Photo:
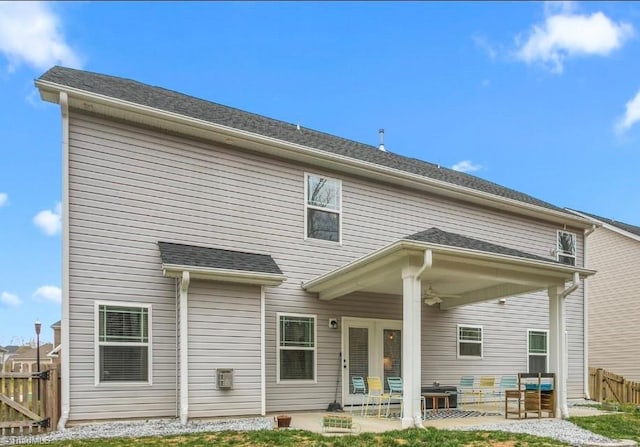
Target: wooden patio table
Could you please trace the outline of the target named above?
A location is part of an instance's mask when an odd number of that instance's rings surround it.
[[[450,410],[450,392],[427,392],[420,394],[426,399],[432,399],[432,408],[434,412],[437,412],[438,410],[439,399],[443,399],[446,412]],[[424,414],[426,414],[427,409],[425,404]]]

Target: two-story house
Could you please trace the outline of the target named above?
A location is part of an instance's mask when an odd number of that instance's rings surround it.
[[[403,427],[420,423],[420,387],[433,381],[455,385],[464,374],[503,375],[536,368],[557,374],[557,414],[566,415],[566,398],[583,396],[585,382],[582,279],[594,272],[583,268],[583,234],[591,223],[556,206],[480,178],[331,135],[127,79],[54,66],[35,82],[44,100],[59,104],[62,112],[63,196],[62,426],[68,421],[178,416],[182,419],[321,409],[333,400],[339,380],[338,400],[348,402],[353,376],[400,376],[404,379]]]

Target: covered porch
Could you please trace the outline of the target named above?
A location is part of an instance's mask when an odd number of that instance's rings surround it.
[[[521,251],[433,228],[399,240],[339,268],[304,283],[303,288],[307,291],[317,293],[320,300],[330,301],[357,292],[397,295],[402,296],[402,376],[404,388],[402,427],[422,426],[421,398],[422,374],[422,354],[421,337],[423,329],[421,322],[423,305],[437,306],[442,310],[544,290],[548,297],[549,331],[549,372],[556,374],[556,415],[567,418],[567,380],[568,360],[565,327],[565,298],[578,288],[582,279],[594,272]]]

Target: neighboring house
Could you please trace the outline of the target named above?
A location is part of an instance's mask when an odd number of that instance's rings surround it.
[[[28,346],[20,346],[15,353],[9,360],[10,366],[10,370],[13,372],[38,372],[38,352],[36,348],[26,345]],[[42,371],[50,368],[53,362],[51,357],[46,355],[52,350],[53,346],[51,343],[46,343],[40,346],[40,371]]]
[[[50,326],[53,331],[54,339],[53,343],[53,347],[51,351],[47,353],[47,356],[51,358],[54,365],[60,364],[61,347],[62,349],[61,342],[61,319]]]
[[[462,375],[500,375],[542,369],[558,374],[558,414],[566,415],[566,398],[584,396],[583,278],[594,273],[583,268],[583,232],[591,226],[587,220],[530,196],[475,177],[370,146],[130,80],[55,66],[35,82],[43,99],[61,105],[63,152],[63,210],[62,427],[68,421],[179,416],[184,423],[189,418],[264,414],[271,411],[324,410],[333,399],[339,379],[338,401],[349,402],[351,376],[403,376],[405,388],[403,427],[420,420],[420,386],[435,381],[456,385]]]
[[[5,359],[6,355],[7,357],[8,350],[0,346],[0,372],[4,371]]]
[[[4,352],[0,354],[2,357],[2,370],[10,370],[11,365],[10,360],[16,353],[21,346],[15,345],[8,345],[3,348],[1,348]]]
[[[589,366],[608,370],[629,380],[640,382],[640,342],[637,335],[637,317],[640,313],[640,227],[616,221],[611,219],[580,211],[574,211],[576,214],[592,220],[596,226],[587,239],[588,252],[585,254],[589,268],[596,269],[599,273],[587,281],[588,301],[588,342]]]

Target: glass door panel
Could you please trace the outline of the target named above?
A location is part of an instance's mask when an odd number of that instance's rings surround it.
[[[385,391],[388,391],[388,386],[387,377],[402,377],[402,335],[400,329],[383,329],[382,333],[383,341],[383,376]]]
[[[369,374],[369,328],[365,327],[348,327],[348,374],[349,394],[352,390],[352,377],[357,376],[363,377],[365,381]]]

